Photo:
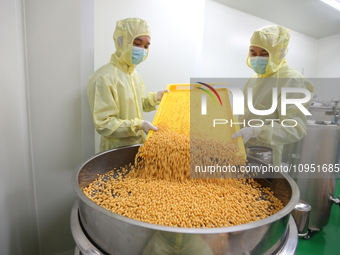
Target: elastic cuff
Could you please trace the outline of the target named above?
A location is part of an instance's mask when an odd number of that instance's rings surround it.
[[[160,103],[160,101],[157,101],[157,92],[150,92],[149,91],[148,96],[151,102],[150,103],[154,106],[159,105]]]
[[[141,130],[142,128],[142,124],[143,120],[136,118],[134,122],[134,126],[137,130]]]

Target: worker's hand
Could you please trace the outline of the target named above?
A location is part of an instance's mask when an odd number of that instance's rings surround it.
[[[162,98],[164,93],[169,93],[171,92],[167,89],[165,90],[164,90],[157,92],[156,97],[157,101],[161,101]]]
[[[152,125],[149,121],[143,120],[141,126],[142,130],[146,133],[144,134],[147,134],[149,130],[153,130],[157,131],[159,129],[156,126]]]
[[[255,131],[254,127],[245,127],[243,128],[234,134],[233,133],[232,138],[242,137],[244,142],[244,145],[250,138],[254,137],[255,133]]]

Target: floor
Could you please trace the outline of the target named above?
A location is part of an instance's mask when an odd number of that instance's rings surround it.
[[[297,252],[296,250],[296,255],[336,255],[340,254],[340,207],[333,204],[331,213],[330,220],[327,226],[323,228],[324,229],[310,238],[312,239],[306,240],[300,239],[298,245]],[[340,179],[338,179],[336,188],[335,193],[335,197],[340,196]]]

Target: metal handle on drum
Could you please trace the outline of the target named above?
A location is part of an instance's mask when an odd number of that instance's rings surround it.
[[[333,204],[340,206],[340,196],[337,197],[339,198],[334,198],[331,196],[330,195],[330,200],[332,203]]]

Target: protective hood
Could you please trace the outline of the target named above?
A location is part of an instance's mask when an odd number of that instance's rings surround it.
[[[116,27],[115,31],[113,35],[113,39],[115,43],[116,51],[111,58],[111,62],[123,71],[130,74],[133,72],[136,65],[132,65],[132,47],[134,39],[139,36],[144,35],[151,37],[151,34],[149,26],[147,22],[141,19],[135,18],[130,18],[121,20],[116,23]],[[147,56],[143,59],[145,60]]]
[[[271,26],[266,26],[254,32],[253,36],[252,36],[250,41],[250,45],[260,47],[266,50],[269,54],[269,60],[266,68],[266,72],[263,74],[258,74],[258,77],[266,77],[276,72],[281,68],[287,64],[285,57],[288,50],[288,45],[290,37],[290,33],[289,30],[281,26],[275,25],[269,25]],[[248,66],[251,67],[250,62],[249,55],[247,61]]]

